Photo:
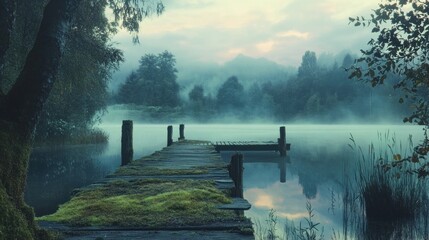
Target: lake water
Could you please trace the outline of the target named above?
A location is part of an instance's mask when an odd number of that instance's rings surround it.
[[[294,221],[297,226],[307,215],[306,204],[308,200],[314,210],[315,220],[325,227],[325,237],[331,234],[332,230],[341,231],[342,225],[342,214],[341,210],[342,194],[341,182],[343,178],[346,161],[354,161],[356,155],[347,144],[352,144],[350,139],[352,135],[356,143],[364,149],[371,143],[380,144],[380,137],[384,139],[393,139],[406,145],[411,133],[416,144],[422,137],[421,127],[404,125],[286,125],[286,139],[292,145],[286,159],[274,152],[260,153],[244,152],[244,196],[253,206],[245,215],[265,226],[269,211],[273,209],[278,217],[277,230],[281,236],[285,222]],[[110,135],[109,143],[103,146],[93,145],[35,149],[31,157],[26,191],[25,196],[27,203],[34,207],[38,216],[54,212],[59,204],[68,200],[71,192],[75,188],[87,185],[102,178],[116,169],[120,164],[120,142],[121,126],[117,124],[104,124],[100,127]],[[234,125],[218,124],[202,125],[190,124],[185,126],[185,138],[214,141],[220,140],[227,141],[277,141],[279,134],[279,125]],[[166,146],[166,125],[134,124],[134,159],[149,154]],[[174,124],[174,139],[178,138],[178,124]],[[223,153],[222,155],[226,161],[230,158],[231,153]]]

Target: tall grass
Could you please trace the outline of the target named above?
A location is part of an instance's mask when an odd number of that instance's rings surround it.
[[[406,146],[397,141],[395,136],[388,132],[384,134],[378,133],[378,139],[377,146],[370,144],[366,152],[360,147],[358,147],[353,137],[350,138],[351,142],[350,146],[357,154],[358,161],[355,160],[354,173],[345,178],[345,188],[343,198],[343,206],[344,236],[351,230],[359,232],[361,236],[370,239],[378,234],[394,237],[401,236],[405,234],[413,236],[422,232],[427,231],[427,224],[419,224],[422,222],[427,222],[428,214],[428,204],[427,183],[422,179],[418,179],[416,175],[410,173],[418,166],[405,162],[401,162],[402,157],[412,152],[413,146],[411,135]],[[376,233],[381,230],[384,232]]]
[[[255,226],[255,238],[259,240],[275,240],[279,239],[290,240],[320,240],[324,239],[324,229],[319,226],[321,224],[314,220],[315,215],[311,203],[307,200],[306,207],[308,216],[304,218],[304,220],[299,222],[299,226],[297,228],[294,222],[287,220],[284,226],[284,230],[283,234],[279,234],[277,224],[278,226],[278,218],[275,214],[275,212],[272,208],[268,214],[268,218],[264,221],[267,223],[264,227],[260,221],[256,221]]]

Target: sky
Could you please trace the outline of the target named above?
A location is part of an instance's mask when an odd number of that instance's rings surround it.
[[[319,56],[321,53],[336,54],[342,51],[357,53],[362,49],[371,38],[370,28],[355,27],[349,23],[348,17],[362,16],[368,16],[381,0],[259,0],[163,0],[166,10],[162,15],[149,18],[142,22],[139,35],[140,45],[134,45],[130,34],[122,30],[112,39],[118,44],[115,46],[123,50],[126,61],[121,68],[121,72],[137,68],[140,57],[148,53],[159,53],[165,50],[172,52],[176,57],[178,65],[197,63],[213,63],[222,64],[241,54],[256,58],[262,57],[286,66],[298,67],[301,61],[302,55],[308,50],[315,51]]]

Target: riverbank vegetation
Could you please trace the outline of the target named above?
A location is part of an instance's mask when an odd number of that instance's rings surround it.
[[[378,134],[378,142],[372,143],[366,148],[357,147],[352,135],[350,147],[354,148],[356,160],[347,161],[348,168],[352,169],[344,180],[343,187],[343,225],[348,234],[358,238],[380,236],[389,236],[388,239],[393,238],[419,239],[425,235],[429,229],[427,222],[429,212],[427,182],[413,173],[413,169],[419,168],[413,164],[400,163],[401,155],[406,155],[413,151],[414,147],[411,135],[407,143],[397,142],[395,136],[388,133]],[[391,165],[397,163],[402,165],[391,169]]]

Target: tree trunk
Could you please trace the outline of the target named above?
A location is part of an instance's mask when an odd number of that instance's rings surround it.
[[[15,7],[16,5],[15,0],[0,0],[0,84],[2,83],[3,69],[5,61],[5,55],[7,50],[9,46],[13,25],[15,14]],[[3,97],[4,94],[0,88],[0,97]]]
[[[0,239],[46,239],[45,235],[41,236],[35,228],[33,211],[23,203],[23,195],[26,179],[28,160],[31,150],[35,128],[45,102],[52,88],[62,55],[66,33],[69,29],[69,25],[75,13],[80,0],[51,0],[45,8],[41,25],[34,46],[28,55],[23,69],[13,87],[0,103]]]

